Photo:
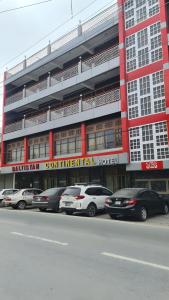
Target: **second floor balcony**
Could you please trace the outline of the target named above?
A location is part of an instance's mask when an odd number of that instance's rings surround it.
[[[94,90],[96,84],[98,84],[102,81],[112,78],[118,75],[119,59],[119,50],[118,45],[116,45],[99,53],[85,60],[79,58],[79,63],[74,65],[55,74],[48,73],[48,76],[44,80],[40,81],[35,84],[31,86],[24,86],[22,91],[16,93],[9,97],[7,97],[4,109],[4,113],[12,110],[16,111],[21,111],[28,107],[35,105],[37,109],[37,107],[40,103],[44,103],[53,99],[61,101],[66,94],[72,93],[81,89],[86,88]]]
[[[62,106],[61,108],[51,109],[50,106],[48,110],[36,115],[29,117],[23,116],[23,119],[5,126],[4,140],[8,140],[25,136],[61,127],[73,124],[78,123],[92,119],[115,113],[120,112],[121,109],[120,104],[120,88],[115,88],[117,89],[109,90],[101,94],[96,95],[95,97],[90,97],[83,100],[81,96],[79,100],[71,104]]]

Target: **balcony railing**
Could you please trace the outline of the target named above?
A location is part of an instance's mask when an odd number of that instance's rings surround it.
[[[117,22],[118,16],[118,10],[117,3],[115,3],[115,4],[107,8],[91,19],[82,24],[79,24],[79,26],[52,43],[48,45],[30,57],[26,59],[7,71],[6,74],[7,79],[23,70],[55,51],[63,47],[73,40],[79,36],[83,34],[85,35],[92,30],[98,27],[102,24],[109,20],[111,21],[112,19],[112,26]]]
[[[119,49],[118,45],[113,47],[112,47],[96,55],[95,55],[88,59],[84,61],[82,61],[82,72],[86,71],[87,70],[100,65],[104,63],[113,59],[114,58],[118,57],[119,53]]]
[[[82,72],[84,72],[92,68],[94,68],[104,63],[113,59],[114,58],[118,57],[119,52],[119,48],[118,45],[117,45],[107,49],[100,53],[92,56],[92,57],[84,61],[81,61],[77,64],[71,67],[59,72],[56,74],[48,77],[42,81],[39,82],[29,87],[24,86],[24,87],[23,91],[17,93],[6,99],[6,106],[13,103],[17,102],[18,100],[22,100],[23,98],[28,97],[48,88],[48,87],[56,85],[61,82],[65,81],[76,76]]]
[[[115,102],[120,100],[120,90],[118,87],[117,89],[111,90],[96,96],[95,97],[91,97],[87,99],[82,100],[82,99],[72,104],[66,106],[66,105],[61,108],[50,110],[50,109],[46,112],[44,112],[40,114],[29,118],[24,118],[23,120],[5,126],[5,133],[8,133],[16,131],[38,125],[44,123],[48,122],[62,118],[72,115],[75,115],[84,111],[85,111],[96,108],[96,107],[103,106],[107,104]]]

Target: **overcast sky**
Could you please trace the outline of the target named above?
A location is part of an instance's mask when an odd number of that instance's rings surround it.
[[[66,24],[51,34],[48,34],[65,21],[71,18],[71,0],[55,0],[42,4],[10,12],[2,13],[2,11],[13,8],[36,3],[43,1],[44,0],[0,0],[0,37],[1,41],[0,48],[0,81],[2,81],[3,73],[6,67],[10,68],[19,62],[22,61],[25,55],[28,57],[48,44],[48,40],[53,41],[63,34],[74,28],[78,24],[79,20],[83,21],[94,15],[105,8],[116,2],[115,0],[109,1],[111,0],[72,0],[74,17]],[[48,36],[34,47],[31,46],[47,35]],[[2,87],[0,89],[1,108],[2,106]],[[2,113],[0,109],[0,122]],[[84,9],[84,11],[78,14],[77,13]],[[32,47],[29,51],[25,51],[31,47]],[[20,56],[16,59],[12,59],[18,56]],[[2,86],[1,82],[0,86]]]

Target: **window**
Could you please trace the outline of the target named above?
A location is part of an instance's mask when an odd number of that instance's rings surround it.
[[[143,67],[150,64],[162,59],[162,50],[161,31],[160,22],[157,22],[147,27],[142,30],[137,32],[126,38],[126,66],[127,72],[130,72],[138,68],[142,68]],[[140,20],[145,18],[144,11],[145,13],[145,8],[140,8],[137,12],[137,14],[141,14],[139,16]]]
[[[166,182],[167,181],[161,180],[155,180],[153,181],[152,179],[151,184],[151,189],[152,189],[158,192],[165,192],[167,191]]]
[[[97,196],[95,195],[99,196],[103,194],[102,193],[101,188],[93,187],[89,188],[85,191],[85,194],[93,196]]]
[[[133,81],[129,82],[128,83],[127,87],[128,101],[128,113],[129,119],[133,119],[139,117],[155,113],[164,112],[166,108],[165,93],[164,82],[163,71],[158,71],[158,72],[145,76]]]
[[[21,140],[20,142],[16,142],[7,144],[7,154],[6,158],[7,162],[19,162],[23,161],[24,155],[24,148],[23,143]]]
[[[104,188],[101,188],[101,195],[110,196],[112,195],[112,192]]]
[[[64,155],[69,154],[80,153],[81,151],[81,140],[80,129],[70,129],[72,130],[62,131],[54,134],[54,151],[55,155]]]
[[[141,116],[142,116],[146,115],[151,114],[151,97],[149,96],[147,97],[145,97],[140,99],[141,109]]]
[[[143,158],[145,161],[148,160],[153,160],[154,158],[154,144],[152,143],[147,144],[149,143],[145,144],[143,144]]]
[[[47,134],[46,136],[42,136],[33,138],[30,138],[28,142],[29,146],[29,159],[35,159],[44,158],[49,156],[49,139]]]
[[[122,146],[122,138],[121,125],[121,121],[118,119],[114,119],[114,120],[103,122],[98,123],[92,126],[92,130],[90,124],[87,128],[87,139],[88,151],[95,151],[100,150],[117,148]]]
[[[169,144],[168,140],[167,123],[165,122],[162,122],[158,123],[152,124],[141,126],[143,127],[131,128],[130,131],[130,135],[129,133],[130,141],[130,154],[131,162],[144,161],[154,160],[169,159]]]
[[[134,1],[125,1],[124,12],[125,10],[125,25],[126,29],[130,28],[130,27],[134,26],[150,17],[151,17],[159,13],[159,0],[136,0]],[[130,24],[130,22],[132,19],[132,24]]]

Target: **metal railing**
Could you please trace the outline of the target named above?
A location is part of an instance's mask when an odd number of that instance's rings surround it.
[[[15,66],[7,71],[6,74],[7,79],[33,64],[50,54],[52,52],[56,51],[70,42],[71,42],[80,35],[82,34],[86,34],[92,30],[105,23],[109,20],[112,20],[112,26],[117,22],[118,16],[118,9],[117,4],[115,4],[107,8],[91,19],[90,19],[82,24],[79,25],[78,28],[73,29],[72,31],[59,38],[59,39],[48,45],[44,48],[39,51],[28,58],[19,63]],[[80,31],[79,29],[80,26]]]
[[[25,121],[25,128],[27,128],[41,124],[47,122],[47,112],[44,112],[44,113],[34,116],[36,117],[26,118]]]
[[[82,61],[82,72],[86,71],[87,70],[102,64],[115,58],[118,57],[119,53],[119,46],[117,45],[113,47],[112,47],[101,52],[99,54],[95,55],[88,59],[84,61]]]
[[[96,108],[96,107],[103,106],[107,104],[115,102],[120,100],[120,90],[121,89],[117,88],[95,96],[96,97],[91,97],[87,99],[81,100],[69,105],[66,105],[60,108],[49,110],[38,115],[29,118],[25,118],[22,120],[5,126],[5,133],[8,133],[20,130],[25,128],[29,128],[37,125],[55,120],[72,115],[75,115],[84,111],[85,111]]]
[[[98,66],[117,57],[119,53],[118,46],[119,45],[116,45],[97,54],[84,61],[81,61],[77,64],[71,67],[59,72],[58,73],[39,82],[35,84],[30,87],[24,87],[25,91],[22,91],[15,94],[10,97],[7,98],[6,101],[5,105],[8,105],[18,101],[19,100],[23,99],[24,97],[28,97],[48,88],[48,87],[56,85],[61,82],[65,81],[77,75],[90,69]]]
[[[5,133],[9,133],[23,129],[22,128],[22,120],[18,121],[14,123],[12,123],[10,124],[5,126]]]

